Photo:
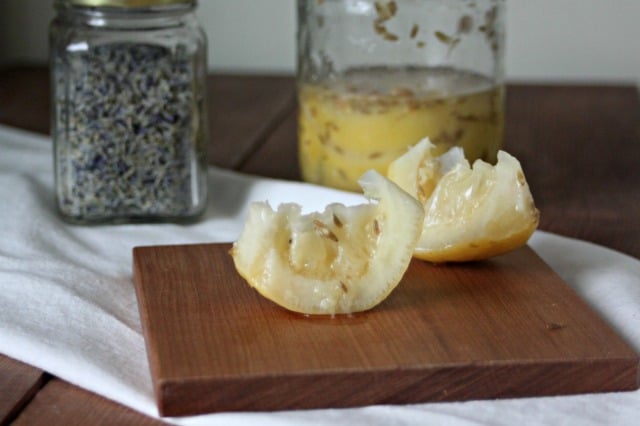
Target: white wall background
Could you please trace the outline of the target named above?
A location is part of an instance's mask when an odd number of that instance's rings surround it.
[[[535,80],[621,82],[640,83],[640,0],[508,0],[507,17],[507,76],[513,80]],[[294,38],[296,13],[295,0],[199,0],[198,17],[209,38],[209,65],[212,70],[251,73],[294,73],[295,42]],[[47,57],[47,25],[53,15],[52,0],[0,0],[0,64],[45,62]]]

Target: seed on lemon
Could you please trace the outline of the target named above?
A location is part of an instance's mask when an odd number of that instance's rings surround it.
[[[477,159],[471,167],[460,148],[453,148],[440,156],[434,155],[434,145],[426,138],[388,166],[388,177],[420,202],[425,210],[421,236],[414,253],[415,257],[437,263],[479,260],[502,254],[524,245],[538,226],[539,215],[520,164],[516,158],[503,151],[498,152],[498,160],[495,166]]]
[[[424,218],[424,210],[416,200],[385,177],[374,171],[369,171],[362,176],[359,182],[367,198],[378,202],[349,206],[336,203],[328,205],[323,212],[301,214],[301,206],[294,203],[282,204],[274,211],[267,202],[252,203],[243,230],[231,250],[236,269],[247,282],[266,298],[289,310],[306,314],[337,314],[358,312],[370,309],[385,299],[401,280],[411,260]]]

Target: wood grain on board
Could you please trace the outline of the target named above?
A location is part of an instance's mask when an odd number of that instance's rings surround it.
[[[638,357],[528,246],[487,262],[437,266],[414,260],[398,287],[383,303],[369,311],[348,316],[309,317],[287,311],[257,294],[236,272],[226,244],[139,247],[134,249],[134,276],[159,411],[165,415],[181,415],[220,411],[344,407],[383,403],[405,403],[566,394],[636,389],[638,385]]]

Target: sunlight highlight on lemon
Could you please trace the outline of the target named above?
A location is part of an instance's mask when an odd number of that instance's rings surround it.
[[[282,204],[275,210],[266,202],[252,203],[242,232],[231,251],[236,269],[247,282],[266,298],[289,310],[306,314],[341,314],[368,310],[383,301],[399,283],[409,264],[419,236],[425,212],[416,200],[385,177],[374,171],[369,171],[362,176],[359,183],[368,199],[376,201],[354,206],[347,206],[336,203],[328,205],[323,212],[302,214],[300,205],[294,203]]]
[[[388,177],[420,202],[425,210],[421,236],[414,253],[415,257],[437,263],[479,260],[505,253],[524,245],[538,226],[539,215],[520,164],[516,158],[503,151],[499,151],[497,164],[493,166],[479,159],[471,166],[465,158],[462,149],[454,147],[440,156],[434,155],[434,146],[428,139],[424,139],[391,164],[388,170]]]

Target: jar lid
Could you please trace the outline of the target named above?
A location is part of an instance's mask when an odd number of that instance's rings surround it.
[[[62,0],[62,3],[66,3],[70,5],[97,7],[120,7],[124,8],[147,7],[184,4],[195,5],[196,0]]]

